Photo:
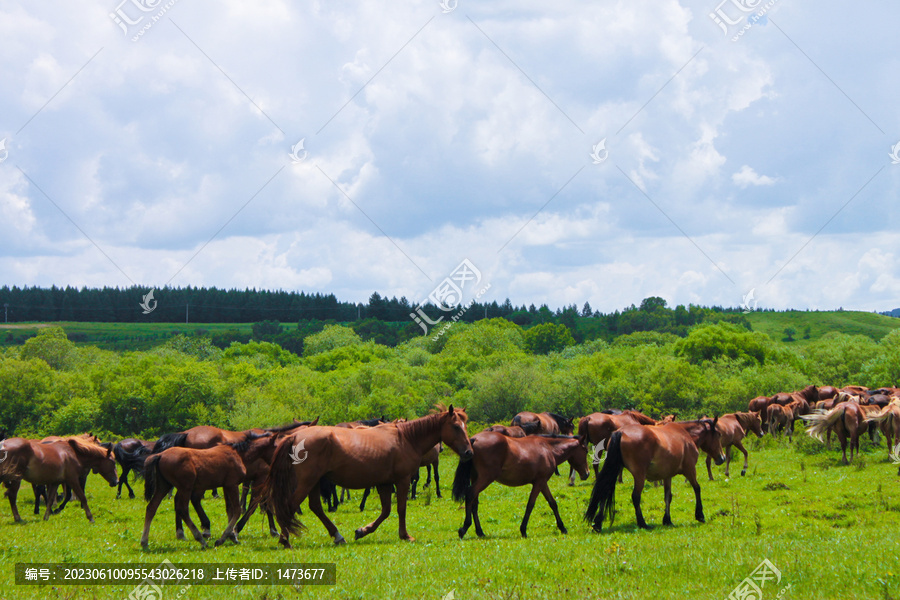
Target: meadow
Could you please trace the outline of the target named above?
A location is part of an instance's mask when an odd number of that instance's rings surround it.
[[[195,541],[175,541],[171,501],[163,504],[153,524],[147,553],[138,546],[145,506],[143,499],[115,499],[115,492],[94,475],[88,481],[88,497],[97,522],[89,525],[79,507],[72,505],[46,522],[24,510],[25,524],[14,525],[5,500],[0,511],[0,598],[126,598],[135,586],[15,586],[13,568],[16,562],[123,562],[156,566],[166,559],[174,563],[275,562],[335,562],[337,569],[336,586],[193,586],[182,598],[395,598],[427,600],[579,598],[725,598],[766,558],[781,572],[781,581],[771,581],[763,588],[763,598],[900,598],[900,567],[895,537],[900,523],[900,493],[896,466],[890,463],[883,443],[878,448],[865,439],[861,458],[848,467],[840,465],[840,454],[801,434],[792,443],[768,437],[749,441],[750,467],[745,477],[740,477],[740,461],[732,464],[732,478],[725,480],[723,467],[714,468],[715,482],[700,478],[707,523],[693,521],[693,492],[680,476],[673,484],[672,527],[662,527],[662,488],[645,487],[643,507],[652,531],[637,530],[630,500],[630,474],[617,489],[617,519],[599,535],[581,520],[594,477],[568,488],[564,475],[550,482],[569,535],[559,535],[548,507],[540,497],[529,525],[529,537],[523,540],[517,531],[529,489],[492,485],[481,495],[481,515],[487,538],[457,539],[465,510],[448,496],[457,460],[448,450],[441,456],[442,500],[433,495],[433,485],[409,505],[408,521],[415,543],[398,540],[396,512],[373,535],[335,548],[319,522],[306,510],[302,519],[308,530],[294,541],[294,550],[282,550],[268,534],[263,517],[254,516],[241,536],[241,543],[203,551]],[[353,530],[376,517],[379,502],[370,500],[363,515],[353,503],[342,505],[333,519],[349,541]],[[206,499],[215,537],[224,526],[224,501]],[[20,509],[24,509],[31,497],[26,485],[20,495]],[[166,588],[163,598],[175,598],[179,588]],[[706,469],[701,456],[698,471]]]

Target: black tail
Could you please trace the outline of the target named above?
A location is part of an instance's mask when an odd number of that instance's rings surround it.
[[[319,481],[320,494],[321,498],[325,499],[328,511],[333,513],[337,508],[337,486],[327,475]]]
[[[173,433],[165,434],[159,438],[153,447],[151,454],[157,454],[169,448],[176,447],[182,447],[185,445],[187,437],[187,433]]]
[[[152,455],[145,461],[145,491],[144,496],[146,501],[150,501],[153,497],[160,482],[164,482],[168,485],[172,485],[161,475],[159,467],[160,455]]]
[[[468,491],[472,485],[472,480],[477,474],[474,467],[474,460],[460,461],[455,474],[452,489],[452,496],[455,501],[460,502],[465,501]]]
[[[138,446],[135,450],[130,452],[124,449],[120,444],[116,444],[113,448],[113,453],[116,460],[122,468],[123,474],[130,469],[139,474],[143,473],[144,464],[150,452],[145,446]]]
[[[513,419],[511,425],[514,426],[518,426],[522,428],[526,435],[531,435],[537,432],[540,427],[540,423],[531,422],[523,424],[520,415],[516,415]]]
[[[621,431],[613,432],[606,449],[607,453],[605,462],[595,481],[588,507],[585,514],[585,520],[593,523],[593,529],[599,533],[602,529],[602,523],[608,513],[611,525],[614,518],[615,489],[618,476],[624,465],[621,449]]]

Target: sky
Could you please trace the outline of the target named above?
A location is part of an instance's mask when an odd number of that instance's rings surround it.
[[[373,291],[419,302],[440,288],[465,260],[479,276],[460,292],[465,300],[487,287],[483,299],[516,304],[584,305],[608,312],[660,295],[672,306],[686,303],[761,308],[888,310],[900,306],[898,191],[900,187],[900,68],[900,3],[876,2],[863,7],[826,0],[643,0],[560,2],[446,0],[375,2],[314,1],[102,0],[70,4],[0,1],[0,285],[118,287],[209,286],[333,293],[343,301],[365,302]]]

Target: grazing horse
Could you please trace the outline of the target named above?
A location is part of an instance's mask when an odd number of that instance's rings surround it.
[[[522,427],[516,426],[507,426],[496,424],[498,425],[493,425],[485,429],[484,431],[500,433],[509,437],[519,438],[524,437],[527,435]]]
[[[465,460],[471,459],[473,452],[466,429],[467,416],[463,410],[457,410],[451,405],[448,410],[394,425],[360,429],[348,429],[317,426],[290,435],[278,443],[269,474],[262,485],[262,503],[273,511],[281,530],[280,544],[290,549],[289,534],[297,532],[300,525],[294,514],[304,499],[309,498],[308,506],[322,523],[337,545],[345,541],[323,509],[320,497],[320,482],[325,477],[337,485],[353,489],[375,486],[382,502],[382,511],[375,521],[356,530],[354,538],[359,539],[375,531],[390,514],[392,492],[396,488],[400,539],[413,541],[406,528],[406,505],[412,476],[419,467],[423,455],[441,441]]]
[[[546,412],[542,413],[524,412],[519,412],[512,420],[511,425],[521,427],[527,435],[544,434],[554,435],[558,434],[571,435],[574,431],[574,419],[568,419],[557,414]]]
[[[894,447],[894,440],[900,440],[900,404],[891,403],[878,411],[865,416],[865,422],[869,424],[870,430],[877,427],[886,438],[888,452],[890,453]]]
[[[824,442],[823,435],[832,431],[836,433],[841,444],[842,454],[842,462],[847,465],[853,459],[854,451],[859,452],[859,434],[865,432],[863,428],[865,424],[863,411],[858,403],[852,400],[839,402],[834,408],[822,414],[803,415],[804,420],[813,423],[806,431],[811,436]],[[850,448],[850,461],[847,460],[847,454],[848,436]]]
[[[57,486],[63,484],[69,488],[79,500],[88,520],[93,523],[94,519],[87,502],[82,483],[91,471],[100,474],[112,486],[116,486],[117,480],[115,461],[110,449],[80,437],[74,437],[59,441],[45,442],[20,438],[9,438],[0,443],[0,450],[6,457],[0,465],[0,479],[6,483],[8,488],[7,493],[15,522],[21,522],[16,503],[18,490],[23,479],[35,485],[45,486],[48,492],[47,505],[44,520],[49,519],[57,494]]]
[[[612,435],[607,448],[608,456],[600,473],[595,482],[585,518],[589,522],[593,522],[593,530],[600,533],[605,515],[609,513],[611,525],[614,518],[614,500],[616,481],[621,470],[626,467],[635,479],[632,497],[637,523],[640,528],[649,529],[640,508],[641,496],[645,482],[662,480],[664,484],[665,510],[663,525],[671,525],[670,506],[672,497],[671,486],[673,476],[683,474],[693,488],[695,495],[695,519],[700,522],[705,522],[699,486],[696,475],[696,464],[700,449],[713,456],[717,465],[721,465],[725,460],[717,427],[717,419],[701,419],[696,421],[677,422],[657,427],[630,425],[623,427]]]
[[[126,438],[117,443],[113,447],[113,453],[116,460],[122,468],[119,479],[116,499],[120,498],[123,484],[127,487],[131,499],[135,498],[134,492],[127,480],[129,471],[134,471],[136,478],[142,475],[144,463],[147,457],[151,452],[154,445],[153,441],[144,441],[133,438]]]
[[[606,411],[589,415],[581,418],[578,425],[578,436],[585,436],[591,444],[597,445],[608,441],[612,433],[624,426],[636,424],[647,425],[656,425],[657,421],[642,413],[632,410],[626,410],[613,413]],[[593,464],[595,476],[599,474],[599,460],[602,456],[603,450],[595,452]],[[574,485],[574,470],[569,477],[569,485]]]
[[[753,412],[737,412],[723,415],[718,419],[716,427],[721,437],[720,443],[726,455],[725,477],[729,477],[729,471],[731,459],[731,447],[733,446],[739,449],[744,455],[744,464],[740,475],[745,476],[748,466],[748,453],[741,442],[751,431],[761,438],[763,434],[761,419],[759,413]],[[712,456],[707,454],[706,463],[710,482],[714,480],[711,468]]]
[[[512,487],[532,485],[520,529],[522,537],[527,537],[527,525],[539,492],[544,496],[555,516],[557,528],[564,534],[568,533],[559,514],[557,503],[548,487],[548,482],[560,464],[567,461],[577,470],[583,480],[589,476],[587,461],[587,442],[585,437],[555,436],[529,436],[522,438],[513,438],[494,432],[482,432],[470,438],[474,454],[473,460],[459,463],[453,485],[453,496],[456,501],[466,503],[466,514],[464,523],[457,533],[462,539],[474,520],[477,537],[484,537],[478,514],[480,493],[494,481]]]
[[[774,437],[779,433],[786,432],[790,441],[792,441],[794,414],[793,410],[789,407],[773,403],[768,406],[766,410],[768,429],[769,433]]]
[[[146,511],[141,543],[143,549],[147,549],[151,523],[161,502],[170,491],[175,488],[174,504],[177,517],[185,522],[195,538],[204,549],[207,545],[206,540],[190,518],[189,503],[208,489],[221,487],[225,500],[228,523],[222,535],[214,544],[219,547],[228,537],[237,543],[237,536],[233,529],[240,515],[239,486],[246,476],[246,470],[239,454],[235,447],[238,443],[222,444],[206,449],[172,447],[148,457],[145,463],[145,499],[149,501]]]

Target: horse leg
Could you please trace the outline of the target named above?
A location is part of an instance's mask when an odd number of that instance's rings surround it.
[[[191,502],[199,518],[203,537],[207,538],[211,538],[211,523],[201,504],[204,493],[196,493],[191,496]]]
[[[438,463],[434,463],[434,477],[436,494],[437,498],[441,498],[441,495],[439,481],[439,467]]]
[[[650,529],[643,516],[640,504],[641,504],[641,497],[645,482],[645,475],[642,473],[634,475],[634,485],[632,493],[632,500],[635,511],[638,528],[646,529]]]
[[[180,516],[182,521],[186,524],[194,537],[194,539],[200,543],[202,548],[207,548],[206,538],[201,533],[192,520],[189,513],[189,507],[194,495],[184,489],[177,489],[175,495],[174,501],[176,514]]]
[[[19,514],[17,507],[17,496],[21,483],[20,478],[6,482],[7,488],[8,488],[6,494],[9,500],[13,517],[16,523],[21,523],[23,521]]]
[[[396,488],[397,492],[397,506],[399,526],[399,535],[400,539],[412,542],[416,539],[408,533],[406,525],[407,493],[409,486],[408,482],[397,482]],[[387,500],[390,502],[390,495]]]
[[[67,483],[69,487],[74,493],[80,502],[81,505],[85,512],[87,518],[89,522],[94,523],[94,519],[88,505],[84,490],[81,485],[78,477],[71,477]],[[52,493],[55,495],[55,489]]]
[[[670,513],[670,508],[672,497],[672,493],[671,486],[672,478],[667,478],[663,480],[664,490],[664,496],[665,508],[663,520],[663,526],[671,526],[672,524]]]
[[[417,486],[420,479],[419,469],[417,469],[411,479],[411,487],[410,485],[411,492],[409,498],[412,499],[416,499]]]
[[[708,477],[710,481],[714,481],[713,475],[711,471],[711,461],[712,463],[711,455],[710,457],[707,453],[706,461],[706,465],[708,473]]]
[[[120,499],[123,484],[126,483],[126,477],[128,472],[128,468],[123,468],[123,472],[121,474],[117,483],[117,492],[116,499]]]
[[[235,532],[240,533],[249,519],[256,510],[258,508],[259,502],[257,497],[251,493],[251,497],[249,506],[244,511],[235,527]],[[274,534],[277,535],[277,530]]]
[[[341,545],[346,543],[344,538],[339,532],[336,526],[328,517],[323,508],[320,495],[318,492],[318,483],[310,493],[308,505],[313,514],[318,517],[320,521],[325,527],[329,535],[333,540],[335,545]]]
[[[558,505],[553,496],[549,488],[548,482],[545,481],[541,488],[541,492],[554,514],[556,519],[557,526],[561,533],[566,534],[568,533],[566,528],[563,523],[558,510]]]
[[[52,507],[56,500],[57,494],[57,485],[50,485],[46,487],[47,492],[46,503],[46,508],[43,520],[47,521],[52,513]]]
[[[376,486],[382,505],[381,512],[376,520],[362,527],[358,528],[355,532],[355,539],[360,539],[375,531],[380,525],[390,514],[391,503],[392,485],[389,483]]]
[[[239,496],[238,485],[223,486],[223,495],[225,500],[228,523],[221,537],[215,543],[216,548],[221,545],[229,538],[235,543],[239,543],[234,529],[241,512],[240,500]]]
[[[521,525],[520,526],[520,532],[523,537],[527,537],[527,524],[534,506],[537,496],[541,491],[535,482],[532,486]]]
[[[46,496],[46,486],[41,486],[32,484],[32,488],[35,500],[34,501],[34,514],[39,516],[40,512],[40,502],[41,498]],[[45,500],[46,503],[46,497]]]
[[[160,477],[157,483],[159,487],[156,491],[153,497],[146,508],[144,529],[142,535],[140,543],[141,543],[142,549],[146,550],[148,546],[148,542],[150,526],[161,502],[171,489],[171,486]],[[152,476],[150,473],[148,477]]]
[[[573,487],[574,487],[575,483],[575,472],[574,467],[573,468],[570,464],[570,473],[568,479],[568,486]]]
[[[135,494],[132,488],[128,482],[127,473],[123,473],[119,486],[119,494],[121,494],[121,487],[122,483],[124,483],[129,493],[129,499],[135,499]]]
[[[247,482],[243,482],[241,488],[242,488],[241,493],[240,504],[242,512],[246,511],[247,507],[247,498],[250,490],[250,486]]]
[[[370,487],[366,487],[364,491],[362,499],[360,505],[360,512],[363,512],[365,507],[366,501],[370,493],[371,489]]]
[[[693,488],[695,495],[695,518],[698,522],[705,523],[705,518],[702,505],[701,494],[701,490],[698,482],[697,481],[695,469],[687,468],[685,474],[686,478]]]
[[[747,451],[742,444],[741,440],[737,440],[739,441],[735,441],[733,445],[739,449],[743,453],[744,457],[744,464],[741,472],[741,476],[745,476],[746,472],[748,468],[748,459],[749,455]],[[730,451],[729,453],[729,462],[730,460]]]
[[[841,445],[842,453],[842,464],[849,464],[846,453],[847,447],[847,437],[845,432],[841,428],[841,430],[837,432],[838,438]],[[852,448],[851,453],[852,455]]]
[[[211,497],[214,499],[219,499],[220,497],[218,494],[218,490],[217,488],[213,488]]]

